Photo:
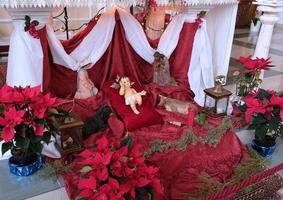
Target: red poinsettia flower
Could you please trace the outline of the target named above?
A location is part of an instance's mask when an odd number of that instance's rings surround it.
[[[9,142],[10,141],[14,138],[15,132],[14,127],[19,124],[24,120],[22,119],[25,114],[25,111],[23,110],[18,111],[14,108],[16,107],[10,107],[9,109],[5,111],[4,116],[5,117],[0,117],[0,125],[5,126],[3,129],[3,136],[2,136],[5,142]]]
[[[247,69],[246,72],[250,72],[255,70],[256,69],[264,70],[268,70],[270,66],[271,67],[273,67],[269,64],[271,63],[270,58],[267,59],[261,58],[252,59],[252,57],[251,55],[247,57],[242,57],[241,55],[239,60],[241,64],[242,63],[246,68]]]
[[[23,95],[25,99],[35,99],[37,97],[41,95],[41,85],[33,87],[29,87],[29,86],[24,88],[22,92]]]
[[[252,115],[255,113],[263,113],[263,115],[266,111],[266,107],[269,105],[263,103],[263,102],[258,99],[256,99],[252,97],[247,97],[243,99],[245,101],[247,108],[246,112],[245,113],[246,122],[249,123],[251,120]]]
[[[14,88],[7,85],[4,85],[0,90],[0,102],[5,103],[22,103],[24,101],[24,97],[23,96],[17,89],[18,88]]]

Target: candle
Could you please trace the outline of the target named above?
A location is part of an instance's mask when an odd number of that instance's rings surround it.
[[[205,111],[201,111],[199,115],[199,124],[204,125],[206,120],[206,112]]]
[[[189,108],[188,110],[188,114],[187,125],[190,127],[192,127],[194,123],[195,114],[195,110],[193,108]]]

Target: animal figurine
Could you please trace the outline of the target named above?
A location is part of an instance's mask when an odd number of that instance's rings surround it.
[[[171,98],[160,95],[159,94],[160,100],[158,106],[162,106],[165,107],[166,111],[173,112],[177,112],[186,115],[188,114],[188,110],[189,108],[193,108],[193,109],[197,110],[197,107],[193,104],[189,102],[186,102]]]
[[[107,105],[102,105],[96,112],[94,116],[89,119],[85,122],[83,127],[82,130],[83,139],[85,139],[89,137],[90,135],[100,131],[102,131],[108,128],[108,119],[112,113],[112,112],[111,108]]]
[[[136,104],[141,105],[142,103],[142,96],[146,95],[146,91],[137,92],[136,90],[131,87],[133,83],[132,84],[129,78],[129,77],[124,76],[126,77],[121,77],[119,81],[120,86],[119,95],[124,96],[125,100],[125,104],[130,106],[133,112],[137,115],[141,113],[137,110],[136,105]]]
[[[85,99],[89,97],[94,96],[97,94],[98,90],[94,85],[92,81],[89,78],[88,73],[86,69],[88,68],[90,64],[87,65],[82,67],[78,70],[77,85],[77,91],[75,95],[75,98],[81,99]]]

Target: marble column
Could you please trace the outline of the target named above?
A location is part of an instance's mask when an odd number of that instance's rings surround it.
[[[260,18],[262,25],[257,42],[256,47],[254,54],[254,57],[264,58],[268,58],[269,56],[269,52],[274,26],[277,22],[279,20],[279,16],[278,14],[279,12],[283,12],[283,2],[280,0],[281,1],[275,0],[257,0],[254,4],[258,5],[257,10],[264,12],[264,13]]]

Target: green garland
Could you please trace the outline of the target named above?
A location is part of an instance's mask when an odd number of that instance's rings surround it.
[[[239,164],[234,167],[233,171],[233,175],[230,180],[230,181],[223,183],[213,177],[209,176],[208,174],[204,172],[200,173],[198,177],[199,179],[202,183],[202,185],[195,193],[191,194],[185,194],[186,198],[189,200],[198,200],[202,199],[207,196],[222,190],[226,187],[228,187],[233,186],[238,184],[242,181],[244,180],[252,174],[256,174],[260,172],[267,163],[267,161],[262,159],[253,149],[249,148],[250,158],[243,158]],[[245,193],[250,192],[253,188],[253,186],[250,186],[239,192],[241,193]]]
[[[149,157],[153,154],[157,152],[164,152],[172,148],[182,151],[186,150],[187,146],[190,144],[195,144],[199,143],[203,144],[207,144],[211,147],[216,147],[219,142],[221,139],[233,125],[234,123],[231,117],[225,117],[221,122],[218,127],[214,128],[209,127],[209,130],[206,136],[207,137],[199,137],[195,134],[191,128],[185,130],[183,135],[179,139],[168,142],[163,140],[158,139],[153,141],[149,150],[142,153],[142,155],[148,158]]]

